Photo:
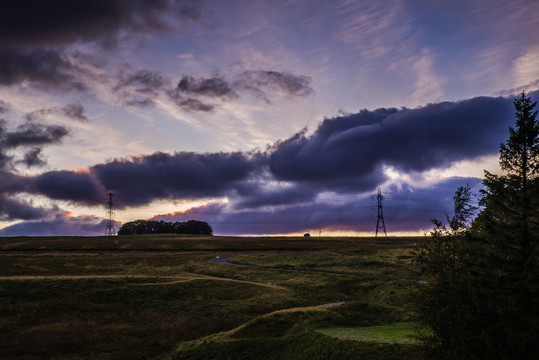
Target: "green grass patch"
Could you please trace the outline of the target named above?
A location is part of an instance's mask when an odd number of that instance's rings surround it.
[[[417,342],[413,337],[415,329],[415,324],[412,322],[400,322],[402,323],[397,323],[385,325],[361,327],[335,327],[319,329],[317,331],[325,335],[338,338],[362,341],[369,341],[389,343],[404,343],[413,344]]]

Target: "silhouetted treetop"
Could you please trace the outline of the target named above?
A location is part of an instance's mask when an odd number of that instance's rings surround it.
[[[170,233],[177,234],[194,234],[213,235],[213,229],[208,223],[201,221],[193,220],[189,220],[185,222],[166,222],[162,220],[136,220],[134,221],[128,222],[122,225],[118,232],[118,235],[156,234],[166,234]]]

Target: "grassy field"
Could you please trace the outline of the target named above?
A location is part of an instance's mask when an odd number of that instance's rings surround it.
[[[417,238],[375,238],[211,237],[160,235],[154,236],[98,237],[34,237],[0,238],[0,359],[372,359],[418,359],[417,348],[406,336],[411,330],[411,292],[417,281],[409,271],[412,248]]]

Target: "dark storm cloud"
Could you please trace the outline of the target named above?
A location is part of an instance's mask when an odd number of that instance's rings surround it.
[[[68,171],[51,171],[38,176],[35,181],[35,189],[37,193],[44,195],[52,199],[59,200],[65,200],[89,204],[102,202],[104,190],[103,192],[98,183],[92,175],[88,173],[79,173]]]
[[[267,91],[278,92],[291,96],[305,97],[312,94],[314,91],[312,87],[312,78],[307,76],[300,76],[288,73],[273,71],[244,71],[237,76],[234,83],[235,87],[246,90],[269,103],[271,103],[266,93]]]
[[[71,217],[64,214],[57,214],[54,219],[48,219],[37,221],[26,221],[19,223],[0,229],[0,236],[90,236],[103,235],[107,220],[93,216],[85,216]],[[116,228],[119,228],[120,223],[116,222]]]
[[[79,42],[99,41],[104,39],[111,41],[125,33],[139,33],[162,32],[168,31],[175,25],[173,21],[178,19],[194,21],[199,20],[202,1],[142,0],[127,1],[121,0],[80,0],[76,1],[56,0],[43,1],[39,0],[5,0],[0,7],[0,43],[12,46],[39,46],[64,45]]]
[[[360,179],[380,173],[382,165],[391,166],[402,172],[419,172],[435,168],[444,168],[457,161],[474,159],[487,155],[495,155],[501,142],[505,139],[508,127],[514,122],[512,99],[479,97],[464,101],[438,103],[415,109],[380,109],[372,111],[363,110],[356,114],[325,120],[312,135],[308,136],[303,132],[276,144],[270,156],[270,165],[272,173],[280,180],[308,182],[331,182],[335,180]]]
[[[10,48],[0,47],[0,85],[8,86],[17,84],[27,81],[31,82],[34,86],[42,90],[79,91],[87,91],[88,87],[83,78],[84,71],[71,62],[65,54],[61,51],[53,49],[30,49]]]
[[[94,166],[91,170],[106,189],[114,192],[125,206],[134,206],[148,203],[157,199],[163,199],[196,198],[223,195],[237,183],[247,178],[257,165],[253,157],[242,153],[217,153],[199,154],[182,152],[173,154],[156,153],[152,155],[136,157],[120,160],[115,160],[108,163]]]
[[[197,78],[190,76],[183,76],[178,83],[176,90],[182,94],[189,95],[202,96],[226,99],[233,99],[238,97],[237,93],[233,90],[228,82],[223,78],[217,76],[208,78]]]

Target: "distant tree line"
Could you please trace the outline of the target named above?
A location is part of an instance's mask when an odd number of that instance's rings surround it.
[[[162,220],[136,220],[123,224],[120,228],[117,235],[158,234],[196,234],[213,235],[213,229],[208,223],[201,221],[193,220],[189,220],[185,222],[166,222]]]
[[[472,203],[472,195],[468,186],[458,188],[454,198],[454,216],[447,219],[448,227],[440,220],[433,220],[435,227],[430,236],[425,238],[416,248],[414,261],[423,281],[419,284],[415,303],[417,314],[416,322],[423,331],[419,337],[427,359],[536,359],[539,351],[539,256],[539,125],[535,104],[523,93],[514,102],[516,119],[514,128],[510,128],[508,141],[500,146],[500,167],[505,173],[501,175],[492,174],[486,171],[479,204],[482,208],[478,216],[473,220],[474,213],[478,210]]]

